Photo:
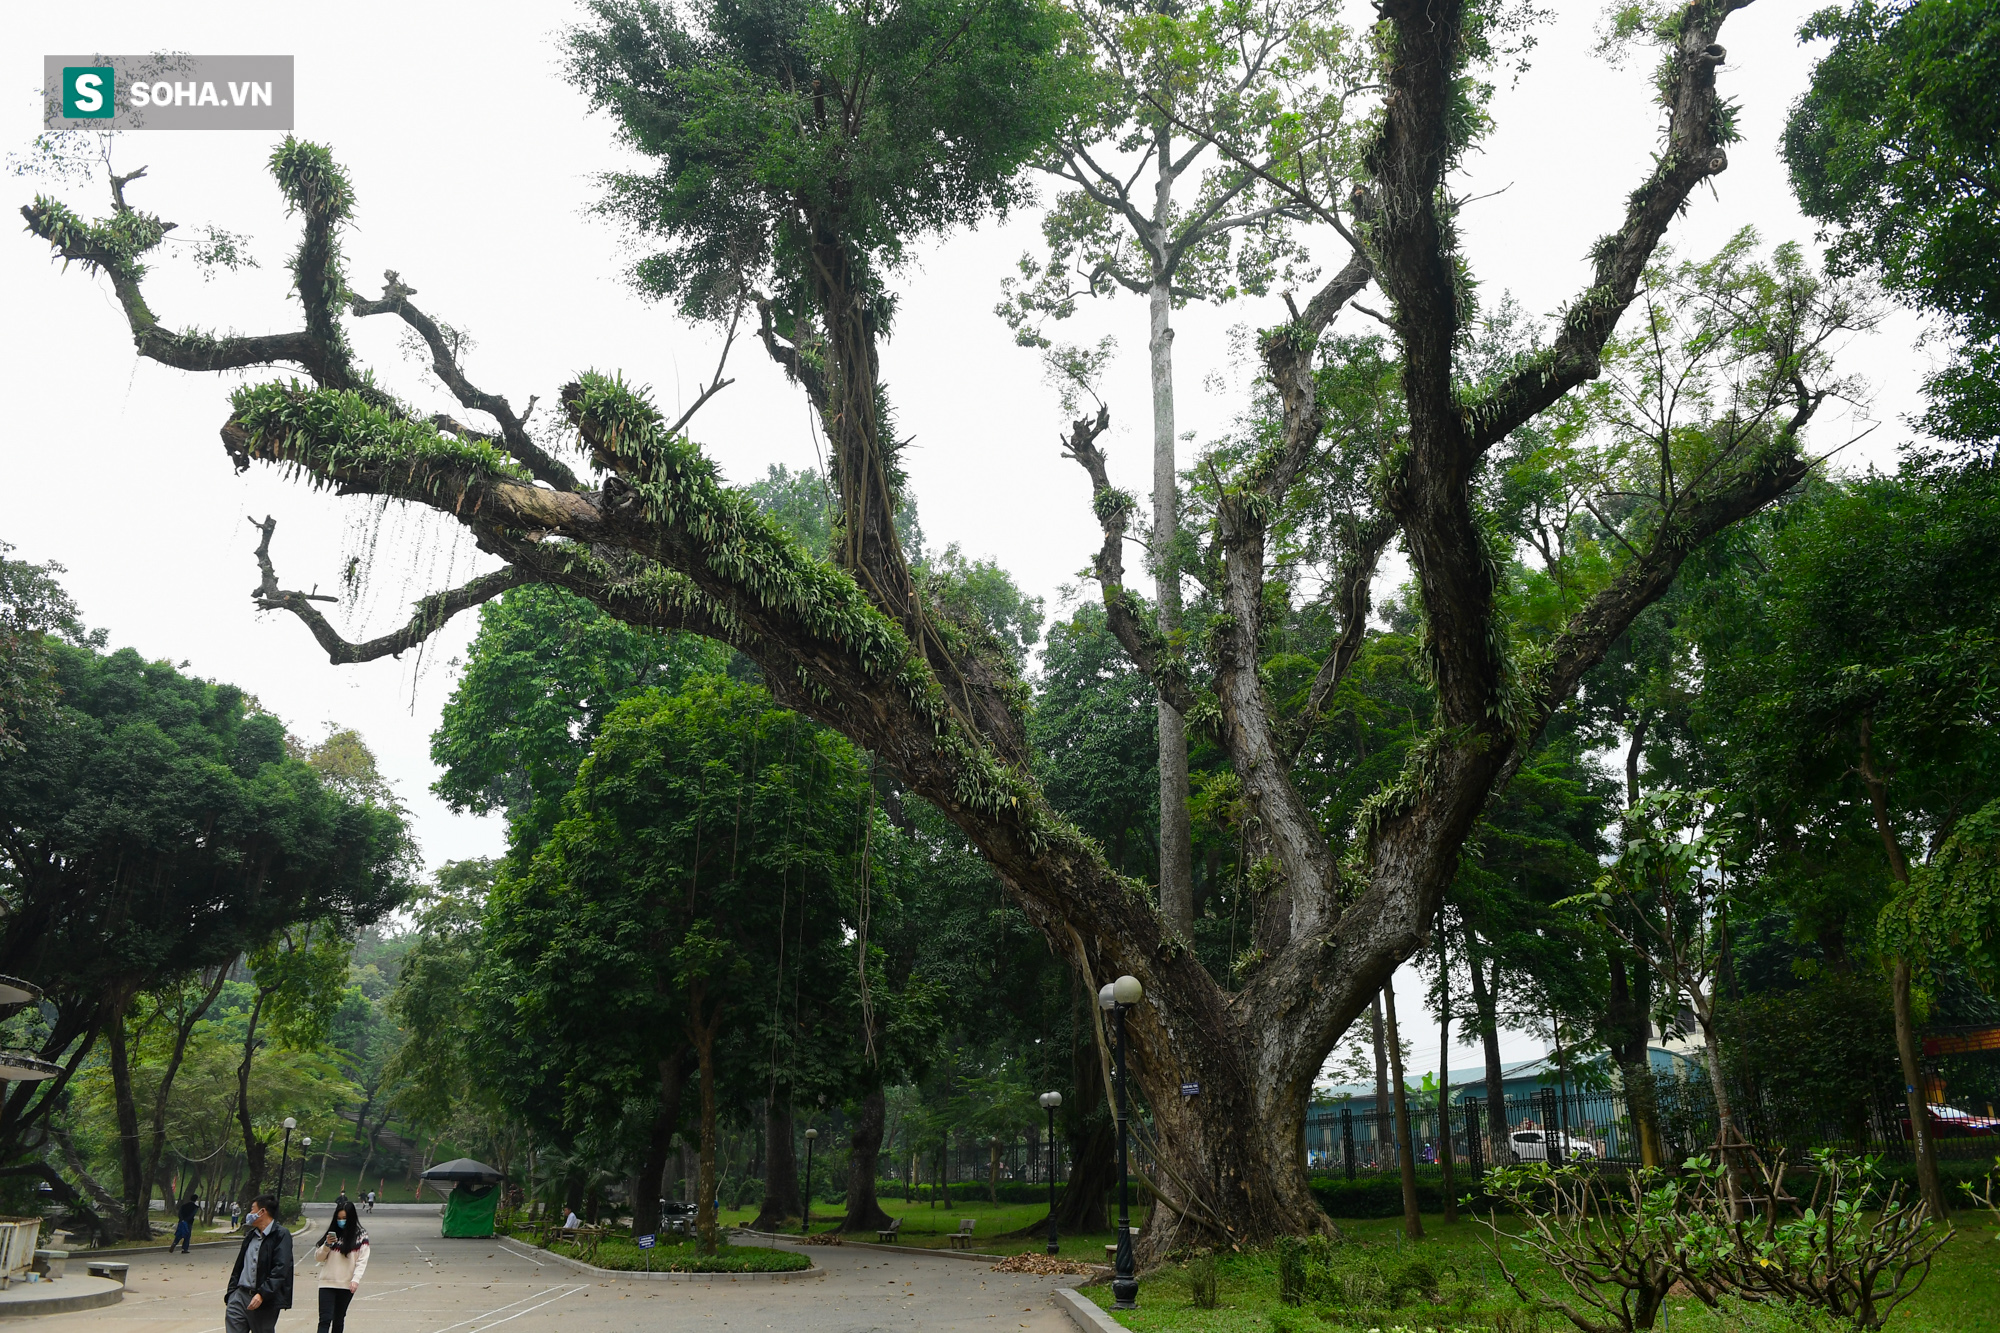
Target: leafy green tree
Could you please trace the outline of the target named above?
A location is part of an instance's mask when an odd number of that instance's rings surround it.
[[[593,0],[590,21],[569,36],[570,75],[598,107],[612,112],[626,144],[660,164],[655,172],[612,175],[602,208],[660,246],[633,269],[638,287],[696,318],[734,321],[754,302],[766,351],[805,387],[831,441],[839,518],[831,536],[840,561],[891,602],[913,612],[917,596],[895,526],[904,487],[880,379],[877,344],[889,331],[896,303],[886,284],[916,238],[963,226],[1026,198],[1018,170],[1073,109],[1062,11],[1036,0],[917,0],[885,9],[830,0],[769,0],[702,10],[694,23],[652,0]]]
[[[1872,954],[1877,918],[1892,895],[1909,903],[1914,868],[1936,857],[1960,822],[2000,793],[2000,748],[1995,747],[1995,670],[2000,661],[2000,487],[1991,471],[1976,469],[1957,474],[1872,476],[1817,488],[1774,519],[1756,557],[1704,585],[1710,607],[1686,632],[1705,665],[1699,719],[1712,747],[1722,755],[1749,844],[1740,852],[1836,971],[1853,952]],[[1934,1209],[1944,1206],[1923,1116],[1913,959],[1891,951],[1881,957],[1889,976],[1909,1114],[1918,1133],[1920,1179]]]
[[[1825,226],[1831,263],[1880,273],[1887,286],[1914,307],[1937,314],[1961,341],[1955,360],[1928,382],[1933,404],[1923,423],[1934,435],[1960,444],[1988,448],[2000,437],[2000,394],[1994,390],[2000,359],[2000,216],[1994,200],[2000,188],[2000,105],[1992,91],[2000,81],[2000,6],[1989,0],[1854,0],[1816,12],[1800,29],[1801,41],[1832,41],[1787,119],[1782,148],[1801,208]]]
[[[1321,1061],[1431,924],[1474,822],[1612,642],[1670,586],[1690,552],[1786,493],[1814,468],[1805,435],[1835,376],[1821,334],[1832,301],[1765,302],[1732,363],[1765,425],[1733,436],[1667,436],[1664,477],[1607,472],[1595,500],[1624,492],[1602,570],[1574,582],[1567,620],[1520,626],[1483,503],[1488,462],[1517,428],[1552,419],[1594,375],[1673,218],[1726,163],[1738,127],[1717,78],[1731,0],[1675,8],[1656,29],[1663,136],[1547,345],[1476,381],[1462,374],[1474,289],[1459,244],[1457,170],[1484,129],[1482,76],[1498,57],[1498,7],[1469,0],[1384,0],[1375,52],[1381,104],[1360,157],[1366,187],[1348,202],[1362,248],[1257,344],[1282,426],[1220,484],[1202,567],[1218,570],[1218,610],[1195,656],[1164,634],[1123,582],[1123,544],[1134,502],[1111,487],[1097,443],[1109,414],[1075,424],[1070,440],[1104,533],[1096,570],[1119,642],[1183,717],[1208,710],[1271,853],[1263,959],[1241,989],[1224,989],[1038,788],[1023,730],[1021,680],[996,643],[944,621],[917,588],[894,521],[901,488],[873,351],[890,308],[892,261],[938,228],[1019,198],[1018,168],[1051,141],[1085,87],[1053,7],[944,1],[890,9],[706,10],[689,26],[637,4],[606,9],[577,45],[579,79],[661,169],[611,204],[661,237],[657,277],[682,306],[733,319],[738,272],[770,283],[768,341],[826,422],[841,518],[828,563],[721,477],[684,430],[614,375],[587,373],[555,395],[600,480],[589,484],[530,437],[506,400],[473,386],[448,340],[398,280],[375,299],[350,299],[338,247],[357,193],[324,147],[287,139],[272,155],[273,176],[301,220],[293,268],[304,324],[273,335],[216,337],[168,325],[144,298],[145,264],[166,230],[114,186],[110,214],[96,221],[45,195],[25,210],[31,232],[81,271],[110,283],[140,354],[191,371],[303,366],[310,383],[264,378],[235,390],[221,436],[232,459],[290,467],[343,490],[409,500],[455,516],[506,567],[425,599],[396,634],[353,645],[268,568],[259,603],[295,614],[339,663],[390,654],[515,585],[552,582],[626,621],[722,640],[756,663],[779,701],[838,728],[959,825],[1046,936],[1094,976],[1133,972],[1147,989],[1133,1034],[1173,1213],[1232,1241],[1324,1226],[1297,1160],[1305,1101]],[[1271,520],[1321,453],[1332,420],[1315,388],[1325,333],[1369,279],[1387,295],[1404,423],[1369,460],[1368,520],[1402,536],[1421,596],[1423,662],[1436,706],[1421,741],[1337,845],[1292,780],[1292,746],[1261,677],[1264,638],[1288,571],[1272,561]],[[400,318],[426,340],[452,393],[496,428],[477,432],[401,405],[358,365],[344,328],[346,316]],[[1326,687],[1350,670],[1369,606],[1343,599]],[[1203,1097],[1172,1095],[1191,1076]]]
[[[566,816],[521,874],[500,879],[489,912],[490,947],[507,962],[519,987],[518,1020],[562,1067],[562,1082],[574,1110],[658,1088],[666,1109],[678,1103],[684,1058],[691,1054],[700,1097],[700,1226],[705,1245],[715,1244],[717,1116],[733,1050],[752,1069],[763,1052],[740,1038],[769,1022],[769,979],[780,973],[780,942],[794,942],[788,969],[826,980],[819,968],[860,904],[858,831],[867,786],[865,766],[845,743],[775,707],[763,690],[706,677],[679,694],[637,695],[614,711],[565,803]],[[895,1018],[894,997],[877,990],[863,1017],[869,1042],[885,1041]]]
[[[1019,284],[1007,279],[999,309],[1025,345],[1049,346],[1040,324],[1074,314],[1081,299],[1129,292],[1147,300],[1153,471],[1150,548],[1156,614],[1162,634],[1179,631],[1183,597],[1172,312],[1192,300],[1218,302],[1267,293],[1274,281],[1311,277],[1291,233],[1294,223],[1320,220],[1351,236],[1336,209],[1354,165],[1346,103],[1370,78],[1366,51],[1339,22],[1339,5],[1325,0],[1137,6],[1091,0],[1072,6],[1095,63],[1097,104],[1072,120],[1039,165],[1064,187],[1042,222],[1047,258],[1022,257]],[[1170,927],[1192,940],[1195,918],[1185,719],[1169,702],[1158,700],[1159,905]]]
[[[339,792],[307,763],[288,756],[284,728],[234,687],[195,679],[127,649],[108,655],[52,643],[60,702],[53,713],[29,716],[21,736],[26,748],[0,765],[0,884],[10,908],[0,927],[0,969],[37,979],[60,1013],[42,1043],[44,1057],[63,1063],[64,1077],[12,1087],[0,1117],[10,1167],[20,1162],[28,1137],[101,1036],[105,1039],[117,1094],[122,1184],[121,1229],[138,1238],[150,1234],[144,1204],[158,1169],[161,1136],[143,1136],[124,1036],[141,996],[169,994],[191,977],[220,970],[308,921],[345,931],[392,911],[405,897],[412,848],[399,810]]]
[[[53,561],[43,566],[8,558],[12,545],[0,541],[0,758],[23,747],[17,733],[30,712],[45,716],[59,695],[54,683],[55,661],[47,646],[53,640],[79,647],[103,648],[107,633],[85,629],[77,606],[56,577],[65,570]]]
[[[654,687],[674,689],[693,672],[721,669],[728,655],[715,644],[688,636],[652,633],[622,623],[580,599],[553,587],[515,589],[481,608],[479,629],[432,741],[432,759],[443,771],[434,789],[453,809],[482,814],[503,810],[508,815],[510,846],[519,856],[529,855],[561,815],[562,801],[610,711],[631,694]]]
[[[1035,709],[1028,724],[1042,780],[1053,800],[1102,843],[1112,867],[1141,879],[1152,877],[1157,821],[1155,694],[1149,682],[1134,668],[1108,629],[1102,609],[1088,603],[1050,630]]]

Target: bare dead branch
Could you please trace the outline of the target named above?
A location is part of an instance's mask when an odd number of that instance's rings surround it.
[[[509,589],[536,581],[512,565],[475,579],[458,588],[421,598],[409,622],[395,631],[361,643],[348,642],[311,603],[336,602],[337,598],[312,592],[287,591],[279,586],[269,549],[277,522],[268,515],[262,523],[249,520],[262,534],[255,553],[260,571],[260,583],[251,595],[258,610],[288,610],[305,624],[335,665],[372,661],[384,657],[400,657],[402,652],[423,642],[458,612],[490,600]]]
[[[487,413],[498,422],[502,430],[496,443],[525,466],[533,476],[558,490],[575,491],[580,484],[571,469],[538,446],[525,431],[526,412],[517,416],[504,396],[487,393],[474,386],[464,375],[452,345],[437,323],[408,300],[416,290],[402,282],[396,270],[385,271],[383,295],[374,301],[354,296],[350,308],[358,318],[387,313],[398,316],[423,339],[432,356],[431,368],[464,408]],[[529,413],[535,400],[530,400]]]

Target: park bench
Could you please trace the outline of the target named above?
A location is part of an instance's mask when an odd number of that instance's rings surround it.
[[[1117,1246],[1116,1241],[1105,1245],[1106,1257],[1106,1263],[1115,1265]],[[1138,1227],[1127,1227],[1128,1232],[1135,1240],[1140,1231]]]
[[[46,1280],[59,1280],[65,1276],[66,1263],[69,1257],[69,1251],[64,1249],[42,1248],[35,1251],[33,1266],[35,1270],[41,1272]]]
[[[892,1243],[898,1241],[898,1235],[903,1219],[899,1217],[892,1220],[891,1225],[877,1232],[879,1243]]]
[[[958,1249],[969,1249],[972,1243],[975,1224],[975,1219],[961,1218],[958,1232],[948,1234],[947,1238],[953,1248]]]
[[[90,1276],[116,1279],[121,1286],[125,1286],[129,1267],[128,1263],[105,1260],[92,1260],[87,1262]]]

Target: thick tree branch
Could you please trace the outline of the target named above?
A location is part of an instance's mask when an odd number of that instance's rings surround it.
[[[1372,584],[1382,552],[1398,530],[1393,517],[1379,514],[1360,527],[1350,556],[1341,568],[1336,602],[1341,613],[1341,632],[1310,686],[1307,701],[1296,724],[1297,732],[1287,760],[1294,763],[1312,737],[1327,701],[1350,670],[1365,636],[1372,599]]]
[[[803,340],[796,337],[790,340],[782,339],[775,331],[773,303],[767,298],[759,294],[752,296],[760,315],[759,336],[772,360],[783,369],[788,377],[804,388],[813,407],[823,415],[828,409],[827,387],[819,365],[802,354]]]
[[[145,300],[141,287],[142,268],[132,260],[132,237],[156,240],[174,225],[132,212],[115,219],[113,228],[93,227],[53,200],[39,198],[20,210],[30,232],[47,242],[64,263],[78,263],[89,272],[102,272],[110,279],[140,355],[178,369],[200,372],[231,370],[291,362],[312,373],[322,360],[317,344],[304,330],[266,335],[219,335],[165,329]]]
[[[1185,661],[1153,624],[1123,581],[1123,544],[1133,505],[1132,497],[1110,485],[1104,453],[1095,442],[1109,427],[1108,407],[1101,406],[1096,417],[1075,420],[1063,452],[1084,467],[1092,482],[1092,504],[1104,536],[1092,570],[1100,585],[1109,627],[1135,665],[1153,682],[1162,699],[1185,717],[1199,705],[1201,698],[1191,685]]]
[[[529,436],[525,428],[526,414],[516,415],[504,396],[486,393],[470,383],[459,366],[453,345],[438,324],[408,301],[416,290],[404,284],[395,270],[385,271],[383,295],[374,301],[354,296],[350,308],[358,318],[391,312],[400,318],[423,339],[431,354],[433,371],[464,408],[487,413],[500,424],[502,446],[538,479],[559,490],[575,491],[580,483],[568,467],[541,449]]]
[[[1716,89],[1716,71],[1727,54],[1716,40],[1726,17],[1752,0],[1697,0],[1684,14],[1673,55],[1672,80],[1661,96],[1670,116],[1667,142],[1647,180],[1629,196],[1625,219],[1618,230],[1598,240],[1592,251],[1595,267],[1591,285],[1570,304],[1553,345],[1524,364],[1487,395],[1464,405],[1466,435],[1472,449],[1482,453],[1599,371],[1599,357],[1626,306],[1630,303],[1661,237],[1697,185],[1728,167],[1724,145],[1726,113]]]

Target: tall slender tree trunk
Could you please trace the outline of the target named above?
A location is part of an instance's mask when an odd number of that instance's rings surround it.
[[[1937,1168],[1934,1137],[1930,1131],[1923,1076],[1919,1061],[1911,995],[1912,969],[1908,959],[1898,956],[1891,958],[1891,986],[1896,1042],[1905,1085],[1905,1102],[1917,1170],[1919,1192],[1935,1218],[1944,1219],[1949,1215]],[[1872,716],[1864,710],[1859,725],[1860,758],[1859,771],[1869,795],[1873,817],[1893,875],[1899,885],[1908,886],[1910,876],[1907,860],[1892,827],[1887,799],[1887,781],[1872,752]]]
[[[144,1169],[149,1178],[159,1177],[165,1152],[167,1133],[166,1124],[170,1095],[194,1028],[215,1001],[227,977],[228,968],[217,967],[200,1002],[182,1013],[176,1025],[175,1040],[155,1091]],[[171,1214],[174,1204],[169,1196],[166,1200],[167,1211]]]
[[[788,1091],[779,1087],[767,1100],[765,1112],[764,1197],[758,1214],[752,1225],[756,1230],[780,1231],[804,1215],[797,1160],[793,1144],[793,1120]]]
[[[700,1019],[706,988],[698,983],[690,994],[690,1031],[697,1056],[700,1084],[700,1123],[697,1192],[697,1230],[700,1253],[716,1253],[719,1236],[716,1212],[717,1175],[716,1170],[716,1115],[714,1044],[721,1006],[717,1004],[704,1025]]]
[[[268,1146],[257,1137],[250,1110],[250,1082],[262,1005],[268,996],[261,988],[257,995],[246,1027],[242,1059],[239,1066],[236,1105],[236,1112],[244,1144],[245,1176],[242,1193],[238,1197],[240,1202],[249,1202],[261,1192]]]
[[[1154,278],[1149,293],[1149,355],[1153,416],[1153,550],[1160,631],[1170,636],[1178,629],[1182,609],[1178,560],[1178,466],[1172,354],[1172,270],[1164,265],[1163,250],[1172,220],[1171,136],[1163,125],[1154,136],[1158,171],[1154,216]],[[1190,818],[1187,806],[1189,779],[1185,726],[1182,716],[1163,699],[1157,703],[1160,810],[1160,910],[1168,928],[1185,941],[1193,940],[1193,867]]]
[[[1451,1120],[1449,1061],[1450,1057],[1450,1002],[1449,961],[1445,933],[1441,928],[1438,933],[1440,944],[1440,1058],[1438,1102],[1439,1126],[1438,1141],[1443,1193],[1443,1220],[1446,1225],[1456,1224],[1458,1217],[1454,1186],[1455,1151]]]
[[[1487,1161],[1493,1165],[1507,1165],[1509,1148],[1503,1069],[1497,1032],[1497,1010],[1499,975],[1497,964],[1489,978],[1485,972],[1486,964],[1468,949],[1469,970],[1475,1007],[1479,1017],[1485,1067],[1485,1127],[1488,1139]],[[1468,930],[1468,945],[1473,937]]]
[[[1742,1163],[1744,1137],[1737,1123],[1722,1064],[1714,1018],[1713,993],[1706,997],[1691,993],[1704,1041],[1705,1066],[1709,1075],[1718,1118],[1718,1148],[1724,1165],[1733,1216],[1740,1218],[1747,1216],[1747,1188]]]
[[[1406,1239],[1417,1240],[1424,1236],[1417,1193],[1415,1158],[1398,1032],[1392,976],[1392,980],[1381,992],[1393,1086],[1395,1130],[1404,1208],[1404,1226]]]
[[[850,1150],[845,1219],[840,1230],[844,1232],[875,1232],[890,1225],[892,1221],[877,1201],[876,1186],[879,1160],[886,1119],[886,1093],[879,1083],[859,1100],[859,1112],[850,1130]]]
[[[1394,1149],[1385,1133],[1385,1118],[1389,1115],[1391,1107],[1388,1058],[1385,1045],[1382,1001],[1379,992],[1371,1001],[1371,1033],[1375,1063],[1375,1097],[1376,1117],[1373,1123],[1372,1135],[1378,1167],[1382,1165],[1384,1156],[1393,1158]]]
[[[114,1115],[118,1133],[118,1151],[124,1216],[122,1230],[126,1239],[141,1240],[151,1238],[149,1211],[152,1180],[143,1160],[125,1024],[130,997],[126,995],[109,1005],[105,1028],[108,1058],[114,1093]]]
[[[1628,982],[1627,961],[1613,947],[1609,963],[1610,990],[1608,1012],[1613,1059],[1620,1065],[1628,1106],[1637,1131],[1642,1167],[1664,1166],[1658,1120],[1658,1106],[1649,1054],[1651,979],[1644,959],[1635,953],[1631,960],[1632,976]],[[1627,810],[1636,805],[1641,795],[1639,772],[1644,742],[1651,720],[1647,710],[1640,709],[1633,722],[1625,760]]]

